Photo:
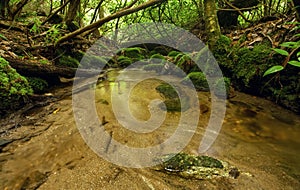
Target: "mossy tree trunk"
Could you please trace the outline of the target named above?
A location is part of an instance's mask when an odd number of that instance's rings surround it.
[[[208,39],[208,45],[210,49],[214,49],[215,44],[218,39],[220,38],[221,34],[220,26],[219,26],[216,8],[216,5],[215,0],[204,0],[204,6],[205,24],[205,28]]]
[[[66,14],[65,21],[67,26],[70,27],[68,26],[72,25],[73,20],[74,21],[78,21],[77,22],[79,28],[80,23],[80,19],[77,18],[78,13],[80,13],[80,0],[71,0]]]

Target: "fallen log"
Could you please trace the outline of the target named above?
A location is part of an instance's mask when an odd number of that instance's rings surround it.
[[[48,82],[55,83],[59,83],[60,81],[60,77],[68,78],[69,79],[75,77],[76,73],[80,75],[80,77],[89,77],[98,75],[103,72],[102,71],[96,70],[80,69],[65,67],[60,67],[53,65],[36,63],[31,61],[25,60],[23,60],[7,57],[4,58],[10,63],[10,66],[14,68],[19,73],[24,76],[37,77],[47,80]]]

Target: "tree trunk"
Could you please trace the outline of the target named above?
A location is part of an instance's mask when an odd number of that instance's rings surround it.
[[[220,27],[218,21],[217,13],[216,9],[216,5],[215,0],[204,0],[204,6],[205,24],[205,28],[208,39],[208,45],[210,49],[213,49],[217,40],[218,40],[221,35],[221,32]]]
[[[5,18],[7,18],[9,10],[9,1],[11,0],[1,0],[0,3],[0,17]]]
[[[68,27],[70,31],[74,31],[79,28],[80,23],[80,19],[77,18],[78,13],[80,13],[80,0],[71,0],[69,5],[67,13],[66,12],[65,22]],[[76,21],[76,24],[74,24],[74,21]],[[77,27],[76,25],[77,23]]]
[[[10,14],[11,20],[14,20],[17,15],[20,14],[23,8],[28,2],[30,0],[23,0],[21,1],[16,5],[15,6],[11,12],[11,16]]]
[[[63,67],[59,67],[52,65],[45,65],[34,63],[27,61],[15,59],[9,57],[5,57],[5,59],[9,62],[10,66],[14,68],[19,73],[22,75],[27,76],[31,76],[42,78],[46,80],[50,83],[52,82],[54,84],[58,82],[59,82],[59,77],[69,78],[73,78],[77,72],[81,76],[91,77],[89,76],[96,76],[100,74],[100,72],[96,70],[92,70],[80,69]]]

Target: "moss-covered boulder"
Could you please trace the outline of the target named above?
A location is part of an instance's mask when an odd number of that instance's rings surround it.
[[[29,83],[29,84],[32,88],[35,94],[36,93],[41,93],[45,92],[45,91],[48,86],[47,80],[46,82],[44,79],[43,79],[35,77],[26,77]]]
[[[129,48],[124,48],[120,50],[121,51],[117,53],[119,54],[117,55],[127,57],[133,60],[134,61],[136,61],[144,59],[148,56],[148,53],[146,49],[139,47],[127,47]]]
[[[174,87],[173,88],[170,84],[164,83],[156,87],[156,91],[160,93],[163,97],[165,100],[159,106],[161,109],[172,112],[177,112],[186,111],[190,106],[189,98],[187,95],[180,91],[177,93],[177,92]]]
[[[167,99],[162,102],[159,106],[161,109],[169,112],[183,112],[189,109],[190,108],[189,99],[188,97],[185,97],[181,98],[177,98]]]
[[[237,168],[231,166],[227,163],[223,161],[207,156],[197,156],[184,153],[180,153],[176,154],[170,154],[158,159],[161,164],[156,169],[185,178],[208,179],[219,177],[229,177],[234,178],[238,177],[239,173],[240,173]]]
[[[222,98],[226,98],[229,97],[230,90],[230,86],[231,82],[229,78],[225,77],[221,77],[223,78],[218,79],[214,85],[214,94],[218,97]]]
[[[132,64],[134,62],[133,59],[125,56],[120,56],[117,58],[117,62],[119,66],[123,68],[128,66]]]
[[[158,73],[162,71],[164,67],[164,64],[160,63],[162,64],[148,64],[143,66],[143,69],[147,71],[154,71]]]
[[[178,96],[177,92],[170,84],[164,83],[162,84],[161,84],[155,88],[157,92],[159,92],[163,97],[167,99],[178,98]]]
[[[104,57],[95,55],[87,54],[86,54],[81,61],[82,67],[86,68],[87,69],[95,68],[97,69],[101,69],[105,67],[108,63],[108,62],[110,59],[110,57]]]
[[[80,64],[78,60],[70,56],[62,56],[58,61],[56,64],[56,65],[61,66],[68,67],[77,68],[79,65]]]
[[[9,64],[4,58],[0,57],[0,115],[5,114],[8,108],[9,109],[14,109],[23,104],[26,99],[27,96],[33,93],[33,91],[31,87],[26,78],[17,73],[16,70],[12,68]]]
[[[182,81],[183,85],[185,82],[186,84],[188,80],[191,80],[196,89],[196,90],[203,91],[209,91],[209,86],[207,81],[206,78],[205,74],[204,74],[201,72],[192,72],[188,74]]]

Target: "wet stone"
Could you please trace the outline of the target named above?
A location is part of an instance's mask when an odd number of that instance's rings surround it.
[[[238,178],[239,174],[239,170],[236,168],[231,166],[227,163],[223,161],[207,156],[196,156],[184,153],[180,153],[178,154],[170,154],[158,159],[161,163],[157,169],[164,172],[171,174],[177,175],[181,177],[189,179],[189,178],[200,179],[210,179],[218,177]]]

